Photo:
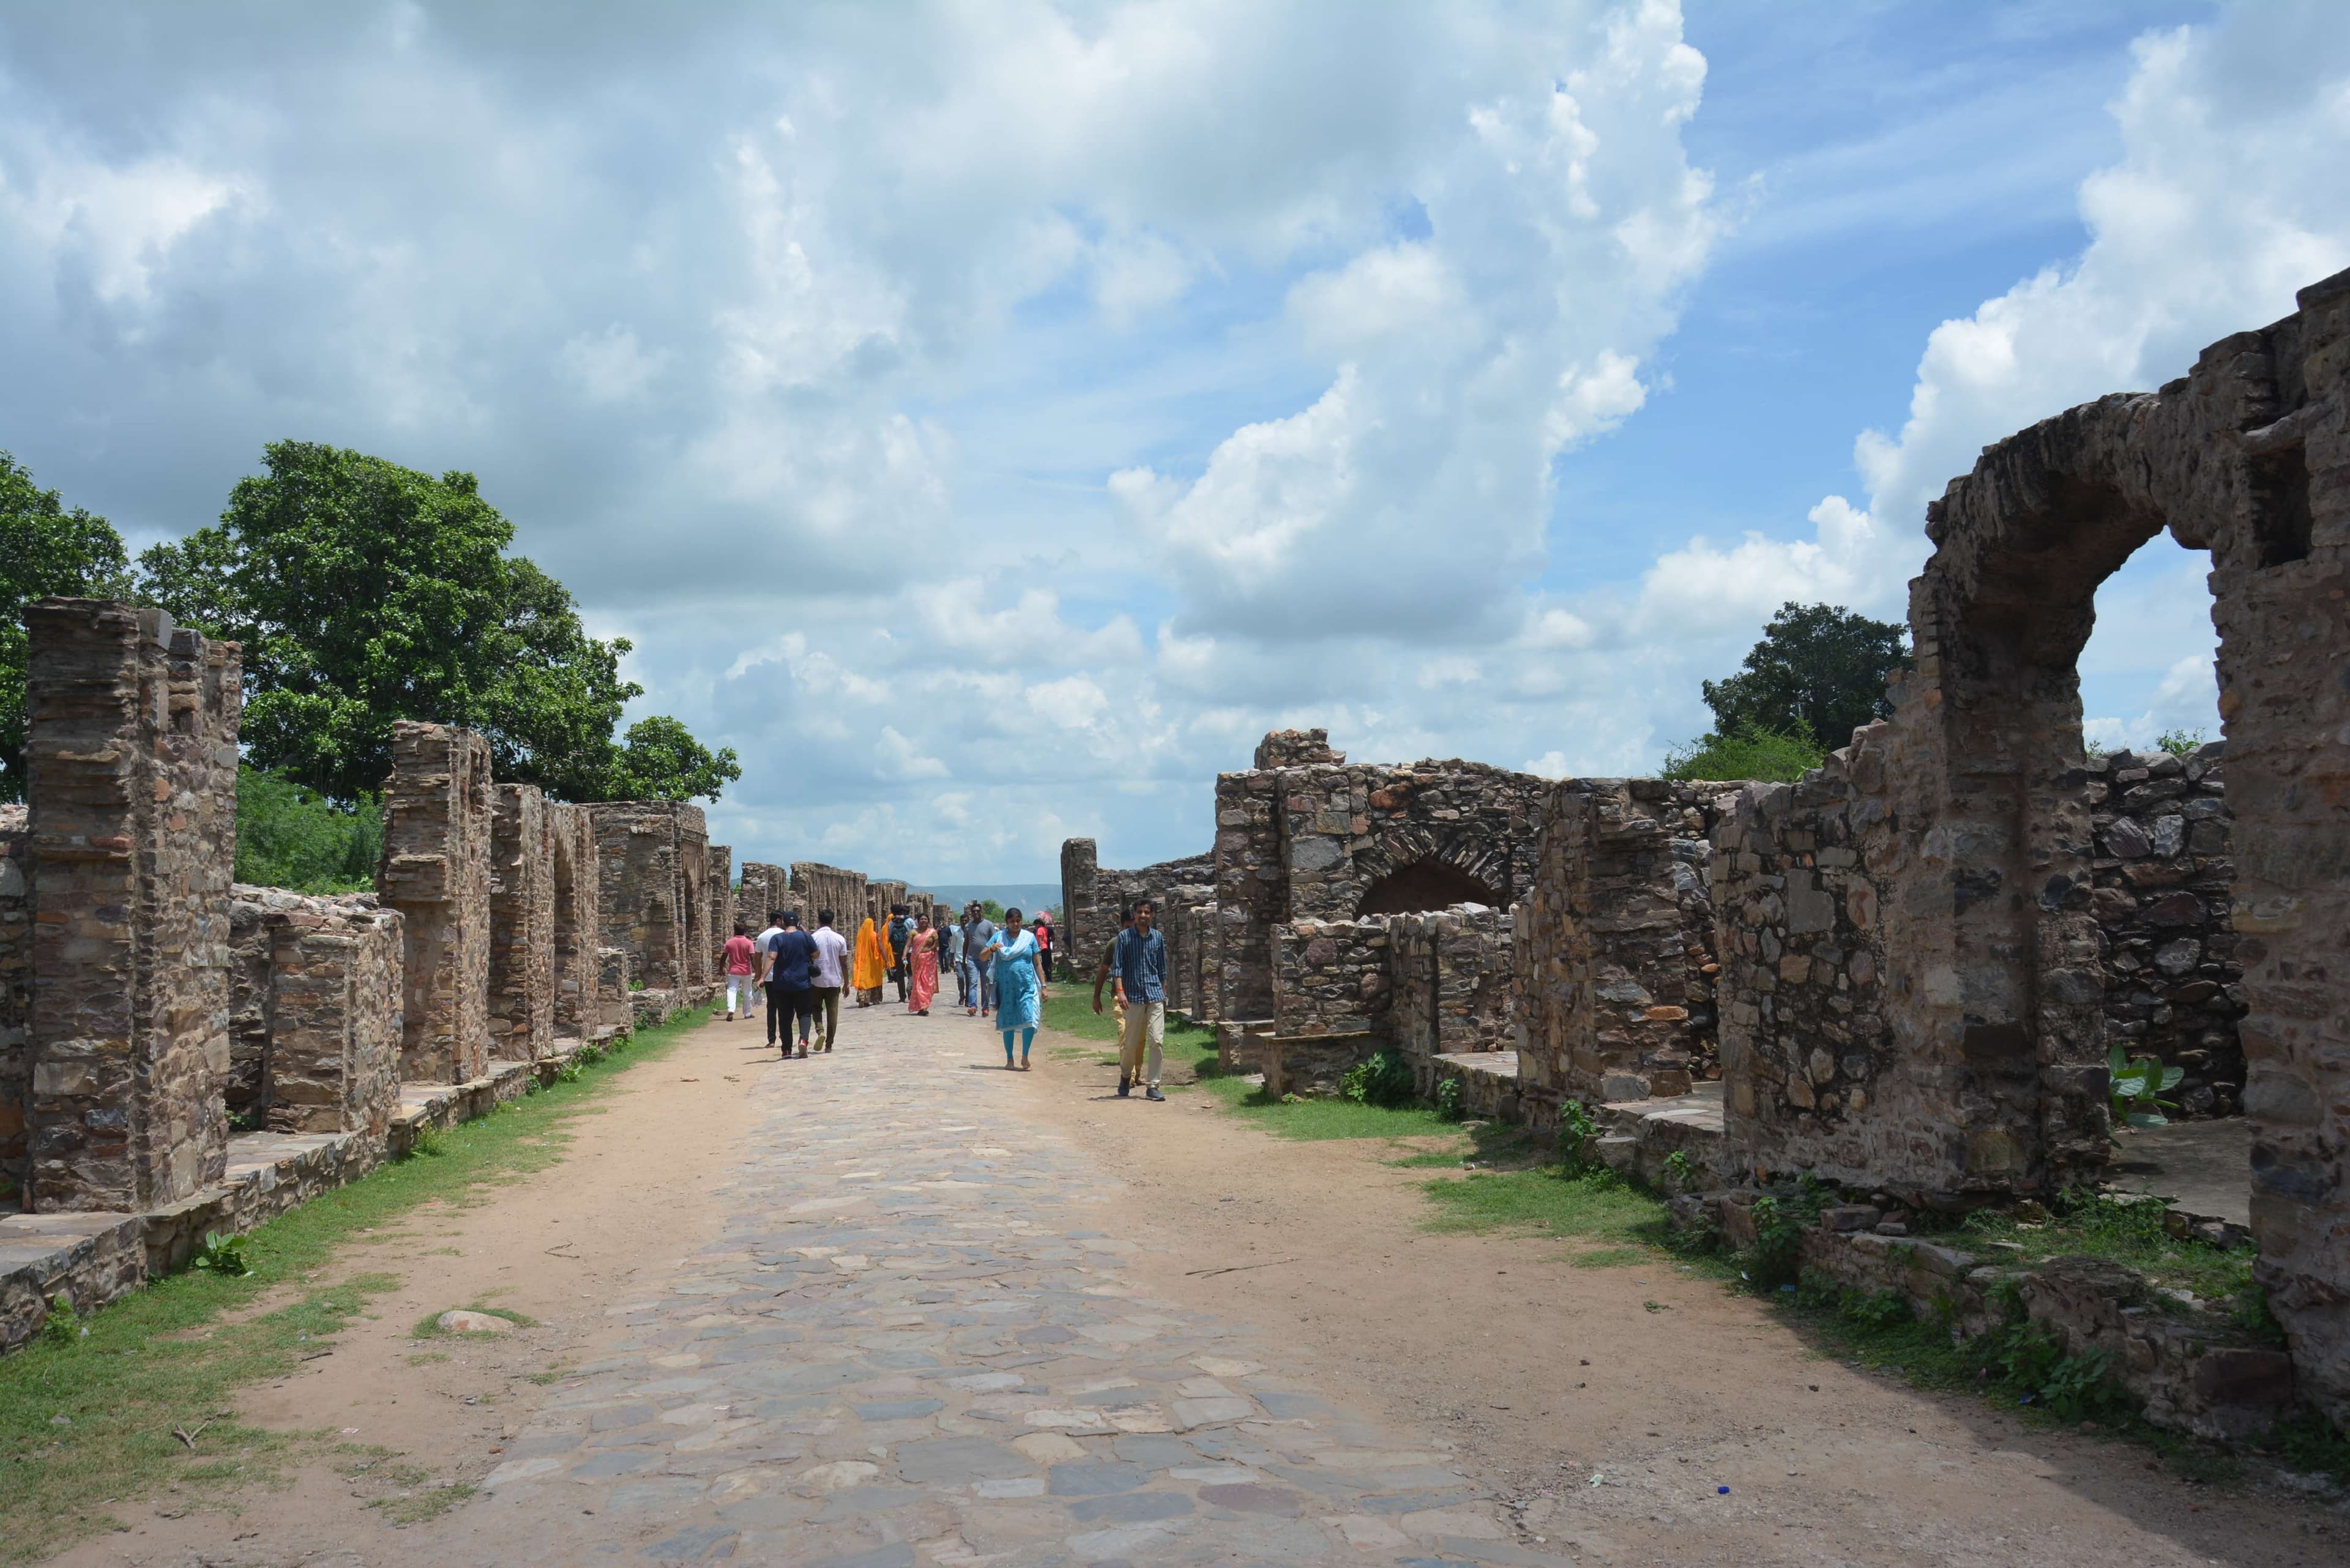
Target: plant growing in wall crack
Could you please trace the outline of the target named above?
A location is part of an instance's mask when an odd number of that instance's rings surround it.
[[[2141,1128],[2167,1126],[2169,1118],[2163,1113],[2179,1109],[2178,1103],[2160,1098],[2161,1095],[2176,1087],[2185,1075],[2182,1067],[2168,1066],[2150,1054],[2129,1059],[2118,1044],[2109,1050],[2108,1064],[2113,1121],[2117,1125]]]

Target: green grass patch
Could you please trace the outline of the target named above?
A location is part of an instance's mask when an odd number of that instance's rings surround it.
[[[1435,1208],[1427,1228],[1440,1231],[1472,1233],[1507,1231],[1583,1239],[1623,1247],[1656,1242],[1665,1232],[1669,1210],[1662,1198],[1627,1184],[1610,1170],[1536,1166],[1508,1171],[1474,1171],[1457,1179],[1432,1180],[1422,1187]]]
[[[2158,1202],[2121,1203],[2105,1196],[2084,1194],[2059,1200],[2045,1223],[2021,1221],[2010,1214],[1981,1210],[1939,1231],[1932,1238],[1977,1253],[1983,1262],[2013,1267],[2030,1267],[2059,1256],[2085,1254],[2106,1258],[2140,1271],[2153,1284],[2191,1290],[2197,1296],[2224,1302],[2249,1294],[2258,1250],[2251,1242],[2231,1250],[2170,1236],[2163,1228],[2163,1205]]]
[[[484,1304],[477,1301],[467,1304],[463,1309],[503,1319],[520,1327],[536,1326],[537,1320],[517,1311]],[[429,1314],[411,1329],[411,1338],[421,1340],[444,1336],[450,1332],[441,1327],[438,1318],[451,1308],[442,1308]]]
[[[251,1271],[242,1276],[191,1270],[156,1282],[0,1361],[0,1564],[36,1561],[117,1523],[109,1507],[175,1487],[193,1504],[271,1475],[289,1439],[235,1419],[234,1393],[244,1385],[286,1375],[320,1351],[373,1298],[398,1286],[394,1275],[365,1270],[325,1279],[369,1247],[401,1239],[390,1230],[425,1203],[463,1205],[562,1158],[573,1118],[595,1112],[612,1079],[629,1066],[662,1056],[707,1017],[698,1011],[636,1039],[563,1084],[422,1142],[416,1153],[255,1229],[242,1251]]]
[[[1571,1254],[1568,1261],[1573,1267],[1590,1269],[1602,1269],[1638,1265],[1655,1262],[1656,1254],[1647,1247],[1623,1245],[1592,1248]]]

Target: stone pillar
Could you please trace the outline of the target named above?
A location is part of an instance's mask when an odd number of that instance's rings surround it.
[[[546,808],[552,853],[553,916],[554,1033],[556,1038],[589,1041],[603,1037],[602,1026],[608,1000],[625,1008],[625,996],[603,998],[598,949],[601,940],[595,836],[588,807],[550,802]]]
[[[0,804],[0,1214],[21,1208],[26,1181],[26,1105],[29,1085],[27,1036],[32,994],[32,900],[29,833],[26,808],[21,804]]]
[[[1272,771],[1219,774],[1216,786],[1215,878],[1223,932],[1218,1008],[1222,1020],[1248,1021],[1273,1017],[1275,1012],[1273,965],[1274,931],[1287,917],[1287,878],[1283,858],[1280,776]]]
[[[384,794],[385,839],[378,878],[379,896],[404,917],[402,1078],[423,1083],[463,1083],[484,1075],[490,1054],[491,865],[494,821],[489,747],[483,736],[458,727],[401,721],[393,725],[393,772]]]
[[[706,828],[701,808],[674,802],[602,803],[592,806],[598,846],[600,909],[606,944],[626,951],[630,981],[641,981],[647,990],[674,994],[681,1005],[699,976],[714,967],[715,949],[697,965],[693,953],[708,921],[707,906],[694,907],[708,876]]]
[[[733,877],[733,853],[730,846],[711,846],[708,853],[712,940],[717,950],[712,956],[714,983],[723,985],[723,949],[739,918]]]
[[[504,1060],[534,1061],[552,1054],[556,1032],[554,836],[548,805],[536,784],[497,784],[494,795],[488,1010],[492,1055]]]
[[[228,1128],[222,1090],[230,1066],[230,887],[234,858],[241,672],[237,649],[176,628],[163,612],[92,599],[46,599],[27,607],[28,818],[35,904],[32,971],[40,977],[28,1018],[28,1210],[149,1210],[189,1197],[224,1176]]]
[[[1072,962],[1089,975],[1109,934],[1102,926],[1097,905],[1097,847],[1094,838],[1066,838],[1060,848],[1060,877],[1062,895],[1062,942]]]

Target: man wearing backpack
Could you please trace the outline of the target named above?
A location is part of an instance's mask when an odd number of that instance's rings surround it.
[[[896,985],[899,1001],[907,1000],[907,950],[911,941],[912,927],[908,905],[897,905],[892,907],[887,935],[890,959],[889,978]]]

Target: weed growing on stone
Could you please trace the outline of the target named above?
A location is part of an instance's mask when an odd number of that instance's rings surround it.
[[[370,1272],[320,1281],[360,1233],[387,1228],[426,1202],[451,1202],[561,1159],[569,1119],[588,1112],[618,1071],[664,1054],[702,1020],[698,1015],[643,1034],[600,1069],[503,1116],[443,1130],[432,1145],[255,1229],[244,1240],[245,1275],[189,1269],[75,1321],[70,1340],[43,1339],[0,1362],[0,1564],[38,1561],[88,1534],[115,1527],[109,1505],[178,1487],[195,1503],[269,1475],[284,1451],[284,1436],[236,1422],[232,1399],[242,1386],[289,1373],[398,1280]]]
[[[1968,1215],[1937,1238],[2005,1266],[2029,1267],[2057,1256],[2086,1254],[2105,1258],[2140,1271],[2156,1285],[2189,1291],[2210,1301],[2241,1303],[2250,1314],[2257,1249],[2250,1243],[2229,1250],[2192,1238],[2172,1237],[2164,1228],[2162,1203],[2155,1201],[2121,1201],[2109,1195],[2082,1192],[2061,1197],[2052,1204],[2046,1221],[2020,1220],[2013,1214],[1982,1210]]]

